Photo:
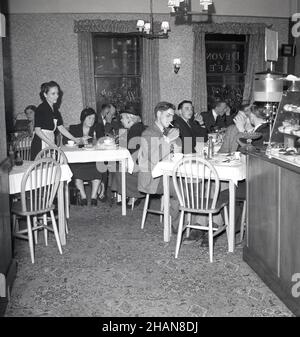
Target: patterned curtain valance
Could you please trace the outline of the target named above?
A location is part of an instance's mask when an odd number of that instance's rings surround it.
[[[209,24],[205,23],[194,24],[193,27],[193,32],[197,33],[198,32],[210,33],[219,34],[240,34],[249,35],[264,34],[265,30],[265,28],[270,28],[270,24],[269,26],[265,24],[255,23],[243,23],[228,22],[224,23],[213,23]]]
[[[108,33],[137,33],[137,26],[136,28],[137,20],[97,20],[99,19],[92,20],[86,19],[88,20],[74,20],[74,33],[86,32],[95,33],[99,32]],[[160,24],[159,22],[154,22],[154,29],[159,31]]]

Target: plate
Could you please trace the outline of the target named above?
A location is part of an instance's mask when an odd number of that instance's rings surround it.
[[[68,144],[65,144],[66,147],[73,148],[78,146],[76,144],[72,145]]]
[[[117,149],[117,145],[115,144],[102,144],[98,146],[97,145],[97,149],[104,150],[113,150]]]
[[[95,149],[94,146],[90,146],[92,147],[84,147],[85,150],[94,150]]]

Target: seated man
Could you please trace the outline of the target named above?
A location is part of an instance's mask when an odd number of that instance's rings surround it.
[[[173,119],[175,112],[175,106],[168,102],[159,102],[154,109],[155,117],[154,123],[146,128],[146,130],[142,133],[141,144],[138,155],[139,170],[138,175],[138,191],[148,194],[163,194],[163,186],[162,177],[156,178],[152,178],[152,171],[155,165],[160,161],[167,158],[170,154],[171,144],[180,147],[181,143],[179,137],[179,129],[172,128],[168,132],[168,128]],[[170,180],[170,213],[172,217],[172,229],[176,234],[179,222],[178,202],[173,185]]]
[[[203,119],[206,128],[209,133],[215,132],[219,129],[227,127],[232,124],[233,124],[233,118],[230,113],[230,109],[226,103],[224,99],[217,98],[213,101],[212,108],[212,109],[206,112],[201,112]]]
[[[100,114],[99,112],[97,116],[98,122],[99,124],[104,126],[105,134],[105,135],[109,135],[112,136],[117,135],[119,130],[122,126],[122,125],[119,118],[116,113],[116,107],[114,104],[110,103],[111,104],[103,104],[101,107]]]
[[[199,112],[195,117],[194,114],[192,102],[188,100],[183,100],[185,101],[180,102],[178,106],[178,114],[174,116],[174,127],[179,129],[181,141],[182,141],[183,153],[195,153],[196,139],[201,140],[206,143],[207,139],[207,131],[204,124],[202,116]]]

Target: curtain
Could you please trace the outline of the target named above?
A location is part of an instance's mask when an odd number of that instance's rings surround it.
[[[160,90],[159,67],[159,43],[158,39],[144,39],[143,42],[142,59],[143,57],[142,66],[142,89],[143,111],[143,116],[142,114],[144,124],[148,125],[152,124],[155,119],[154,114],[154,108],[156,104],[160,101]]]
[[[228,23],[210,23],[212,24],[202,23],[193,25],[194,39],[193,62],[193,80],[192,97],[195,107],[195,111],[203,111],[207,110],[207,94],[206,71],[206,61],[205,38],[205,34],[211,33],[214,34],[241,34],[249,36],[248,54],[248,58],[243,97],[244,100],[251,100],[253,87],[253,83],[255,72],[263,69],[264,51],[264,39],[266,24],[256,24],[232,23]]]
[[[136,21],[132,20],[125,21],[111,20],[99,20],[74,20],[74,32],[78,34],[79,64],[79,70],[83,101],[84,105],[88,105],[92,107],[96,107],[96,99],[94,83],[93,55],[92,46],[92,33],[136,33]],[[141,89],[142,93],[142,115],[143,121],[146,125],[150,125],[154,119],[154,108],[160,99],[159,63],[159,44],[158,39],[149,39],[143,38],[141,56],[142,64]],[[160,26],[158,22],[154,22],[155,29],[158,30]]]
[[[92,41],[92,37],[91,33],[82,32],[78,34],[78,49],[79,57],[78,55],[79,63],[79,71],[80,81],[82,93],[83,107],[92,107],[96,112],[96,98],[94,82],[94,67],[93,58]]]
[[[192,99],[194,106],[196,112],[201,112],[207,110],[207,96],[206,65],[206,59],[205,36],[205,32],[195,32],[194,36],[193,55],[194,60],[193,62],[192,95]]]
[[[254,78],[256,72],[260,72],[264,70],[264,34],[259,34],[255,35],[250,35],[248,45],[248,49],[247,70],[245,78],[245,83],[243,95],[243,101],[252,101],[253,92]]]

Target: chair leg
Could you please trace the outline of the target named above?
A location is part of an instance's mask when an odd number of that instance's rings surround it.
[[[177,235],[177,239],[175,253],[175,258],[179,257],[178,256],[181,243],[182,236],[183,224],[184,216],[184,212],[182,209],[180,216],[178,230]]]
[[[35,244],[39,243],[38,242],[38,230],[36,229],[34,229],[34,234]],[[33,218],[33,228],[36,228],[37,226],[37,218],[35,215]]]
[[[44,228],[44,235],[45,245],[48,246],[48,232],[47,228]],[[46,227],[47,225],[47,214],[44,214],[43,217],[43,222]]]
[[[69,207],[70,203],[69,198],[69,188],[67,183],[64,184],[65,192],[65,210],[66,224],[65,228],[66,232],[67,235],[69,233],[68,228],[69,212]]]
[[[60,254],[62,254],[62,250],[60,240],[58,231],[56,222],[54,214],[52,210],[51,209],[50,213],[52,221],[52,224],[54,232],[55,237],[57,244]]]
[[[227,241],[229,244],[229,235],[228,228],[229,224],[228,209],[226,205],[224,208],[224,220],[226,228]]]
[[[133,197],[132,200],[131,210],[135,209],[134,208],[134,206],[136,198]]]
[[[191,217],[192,217],[191,213],[188,213],[187,216],[187,222],[189,226],[191,224]],[[189,227],[185,230],[187,231],[186,237],[189,237],[190,233],[190,229],[191,230]]]
[[[164,207],[164,200],[162,195],[161,200],[160,211],[162,211],[163,213]],[[160,223],[162,223],[163,219],[163,215],[160,215],[159,219],[160,217]]]
[[[243,201],[243,206],[241,219],[240,230],[240,241],[243,241],[244,235],[245,226],[246,218],[246,200]]]
[[[141,229],[144,229],[145,222],[147,214],[148,207],[149,203],[149,196],[151,195],[147,194],[146,195],[144,206],[142,217]]]
[[[210,262],[213,262],[213,221],[212,216],[213,215],[209,214],[209,227],[208,231],[209,247],[209,252]]]
[[[27,216],[27,227],[28,235],[29,245],[31,260],[33,264],[34,262],[34,244],[33,239],[32,228],[30,216]]]

